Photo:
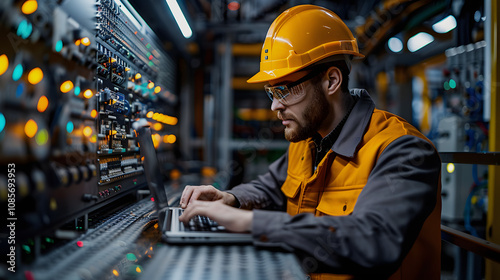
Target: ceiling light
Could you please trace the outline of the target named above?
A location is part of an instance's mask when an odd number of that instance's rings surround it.
[[[434,41],[434,37],[433,36],[429,34],[424,32],[420,32],[409,39],[407,43],[408,50],[411,52],[415,52]]]
[[[432,27],[435,32],[440,33],[446,33],[452,30],[457,27],[457,22],[454,16],[450,15],[434,24],[433,25]]]
[[[403,49],[403,45],[402,41],[398,38],[397,37],[393,37],[388,40],[388,46],[391,51],[397,53],[402,51]]]
[[[192,31],[185,17],[178,4],[176,0],[166,0],[167,3],[175,19],[175,20],[181,31],[181,32],[185,38],[190,38],[192,35]]]

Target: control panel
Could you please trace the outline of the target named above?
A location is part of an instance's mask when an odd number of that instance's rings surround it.
[[[176,63],[162,47],[160,41],[128,2],[117,0],[49,0],[41,1],[8,0],[0,2],[0,166],[6,166],[0,170],[0,203],[3,209],[12,208],[12,217],[17,219],[16,237],[21,241],[43,232],[54,229],[69,221],[105,205],[146,185],[141,156],[132,124],[137,118],[147,118],[154,130],[154,143],[159,152],[167,149],[176,141],[177,127],[176,108]]]

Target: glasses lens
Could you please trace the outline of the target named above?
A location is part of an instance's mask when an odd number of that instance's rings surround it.
[[[316,71],[312,71],[302,78],[295,82],[291,83],[287,85],[273,86],[265,86],[265,90],[272,102],[275,97],[278,101],[284,105],[292,105],[299,102],[304,98],[305,94],[304,86],[304,82],[310,79],[316,75]]]

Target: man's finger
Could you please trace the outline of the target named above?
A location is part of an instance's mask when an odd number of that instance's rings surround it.
[[[181,208],[186,208],[188,203],[186,202],[190,201],[192,195],[193,189],[194,191],[194,186],[187,185],[184,190],[181,196],[180,203]]]

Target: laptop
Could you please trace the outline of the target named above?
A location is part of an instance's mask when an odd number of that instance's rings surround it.
[[[137,137],[140,147],[141,156],[144,157],[144,170],[148,186],[153,197],[158,216],[159,227],[162,231],[162,238],[169,243],[184,243],[188,244],[197,243],[252,243],[252,237],[251,233],[236,233],[227,231],[226,229],[207,217],[197,216],[190,221],[189,225],[185,225],[179,221],[179,216],[182,215],[183,209],[179,207],[169,207],[168,201],[161,174],[151,134],[150,127],[144,126],[137,129]]]

